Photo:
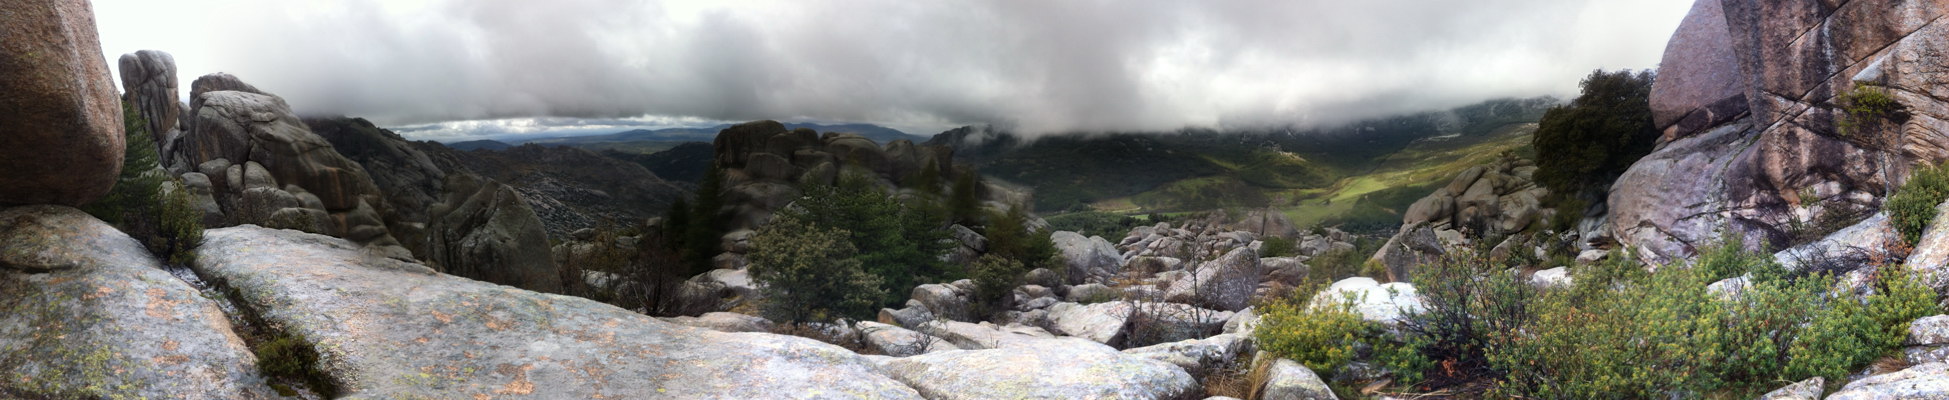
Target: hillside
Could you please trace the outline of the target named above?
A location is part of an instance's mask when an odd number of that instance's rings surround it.
[[[612,150],[626,153],[651,154],[674,148],[684,143],[711,142],[721,130],[731,128],[731,123],[707,127],[655,129],[651,130],[641,129],[603,135],[559,137],[524,140],[520,144],[532,144],[575,147],[597,152]],[[821,132],[838,132],[855,133],[880,143],[887,143],[897,140],[918,141],[925,138],[912,135],[890,128],[869,124],[842,124],[786,123],[787,129],[806,128]],[[449,146],[457,146],[462,143],[456,143]]]
[[[1558,101],[1552,98],[1494,100],[1451,110],[1369,120],[1330,129],[1229,132],[1190,129],[1167,133],[1072,134],[1027,139],[987,127],[965,127],[941,133],[926,143],[956,145],[956,160],[977,166],[983,173],[1036,189],[1036,210],[1054,212],[1090,209],[1128,213],[1189,211],[1228,207],[1278,207],[1305,224],[1398,221],[1399,211],[1441,177],[1491,155],[1518,147],[1543,111]],[[1369,201],[1346,202],[1365,196]]]

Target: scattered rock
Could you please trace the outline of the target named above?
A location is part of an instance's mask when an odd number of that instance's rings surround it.
[[[1758,400],[1820,400],[1824,390],[1823,386],[1825,381],[1823,377],[1813,377],[1808,379],[1780,388],[1762,395]]]
[[[1907,399],[1932,399],[1949,398],[1949,363],[1935,362],[1915,366],[1896,372],[1871,376],[1849,383],[1825,399],[1829,400]]]
[[[1311,306],[1317,307],[1338,302],[1352,305],[1354,311],[1362,315],[1365,320],[1391,324],[1398,323],[1406,314],[1424,310],[1425,306],[1413,285],[1402,282],[1381,284],[1371,278],[1355,277],[1336,282],[1315,296],[1311,301]]]
[[[1247,246],[1231,250],[1222,257],[1202,265],[1191,278],[1177,281],[1164,293],[1167,301],[1186,303],[1224,311],[1238,311],[1248,306],[1264,274],[1257,251]]]
[[[1259,389],[1260,399],[1299,400],[1338,399],[1325,382],[1313,371],[1294,361],[1281,358],[1264,367],[1270,369],[1265,374],[1265,382]]]
[[[1537,271],[1531,275],[1531,283],[1540,288],[1563,288],[1572,286],[1574,281],[1570,275],[1567,267],[1558,267],[1549,269]]]
[[[1148,358],[1173,364],[1198,377],[1203,377],[1214,368],[1233,364],[1240,355],[1252,350],[1253,343],[1247,334],[1224,334],[1202,339],[1192,339],[1123,350],[1125,354]]]
[[[903,357],[962,349],[942,339],[891,325],[863,321],[855,325],[864,335],[864,340],[867,346],[874,350],[892,357]]]

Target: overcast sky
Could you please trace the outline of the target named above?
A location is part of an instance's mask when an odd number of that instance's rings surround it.
[[[995,124],[1029,132],[1167,130],[1189,126],[1217,128],[1331,124],[1369,117],[1445,108],[1496,97],[1550,95],[1573,97],[1578,80],[1594,68],[1653,68],[1691,0],[1477,0],[1051,1],[877,0],[840,1],[404,0],[98,0],[94,2],[108,64],[122,54],[148,48],[174,54],[186,93],[191,79],[222,70],[284,97],[301,113],[359,115],[390,126],[515,117],[630,117],[661,121],[788,119],[877,123],[924,135],[960,125]]]

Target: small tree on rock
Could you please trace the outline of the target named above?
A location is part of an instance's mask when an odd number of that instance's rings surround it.
[[[790,213],[783,213],[758,231],[751,239],[753,250],[748,254],[750,275],[763,284],[762,289],[768,300],[763,310],[767,317],[783,322],[827,322],[843,318],[860,319],[869,318],[885,294],[879,278],[867,273],[854,257],[856,251],[848,239],[849,233],[805,222]]]

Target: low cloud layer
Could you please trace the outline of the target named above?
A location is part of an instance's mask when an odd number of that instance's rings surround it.
[[[716,120],[807,119],[879,123],[921,134],[964,124],[996,124],[1030,132],[1132,130],[1327,124],[1384,115],[1449,107],[1494,97],[1574,94],[1577,81],[1594,68],[1653,68],[1690,0],[1285,0],[1194,2],[1155,0],[1111,1],[812,1],[404,0],[192,1],[98,0],[96,7],[108,57],[145,48],[175,53],[186,86],[197,75],[224,70],[285,97],[302,112],[357,115],[390,125],[511,117],[611,118],[650,115]]]

